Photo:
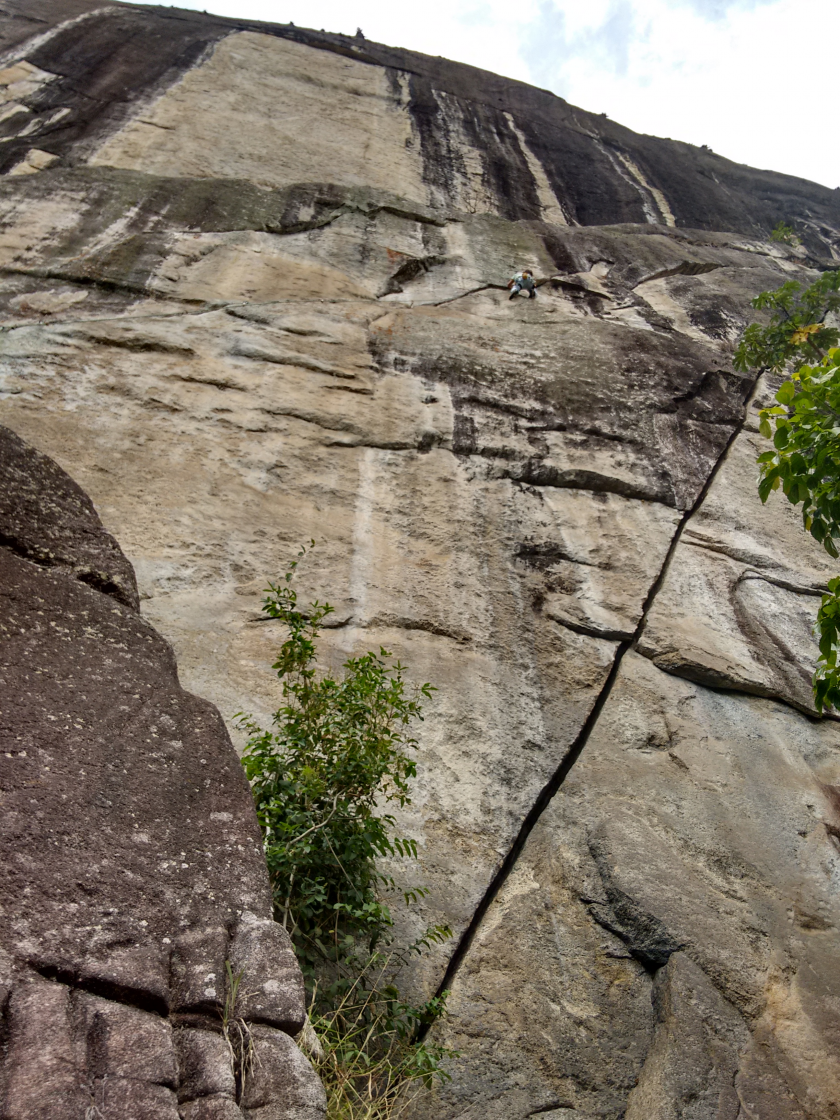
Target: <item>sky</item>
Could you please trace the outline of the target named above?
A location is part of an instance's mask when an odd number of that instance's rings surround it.
[[[360,27],[368,39],[468,63],[548,89],[583,109],[606,115],[638,132],[702,144],[735,161],[811,179],[832,188],[840,186],[840,144],[833,51],[840,38],[840,0],[413,0],[309,0],[304,4],[278,0],[181,0],[175,5],[226,15],[353,34]]]

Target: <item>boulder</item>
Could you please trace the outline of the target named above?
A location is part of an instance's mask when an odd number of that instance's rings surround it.
[[[0,607],[2,707],[0,925],[5,1049],[0,1074],[3,1120],[81,1120],[91,1109],[136,1120],[177,1120],[179,1103],[223,1095],[234,1117],[242,1097],[223,1032],[227,1018],[261,1023],[256,1053],[272,1053],[272,1074],[264,1077],[263,1096],[275,1103],[272,1115],[316,1118],[323,1114],[323,1093],[316,1075],[291,1039],[305,1021],[302,978],[285,931],[271,920],[271,896],[254,809],[246,780],[217,710],[181,689],[171,648],[138,613],[133,571],[84,493],[56,464],[4,427],[0,431]],[[284,1111],[285,1077],[308,1085],[306,1110]],[[230,1006],[228,970],[241,977],[241,988],[251,993],[241,1006]],[[277,1055],[288,1054],[288,1074]]]

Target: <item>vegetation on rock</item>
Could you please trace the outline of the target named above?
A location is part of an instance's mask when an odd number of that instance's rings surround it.
[[[794,228],[783,221],[779,221],[770,234],[771,240],[793,246],[797,246],[801,244],[801,239],[797,236]]]
[[[765,368],[777,372],[787,368],[790,374],[775,393],[776,405],[760,410],[760,434],[773,441],[773,449],[759,454],[759,495],[764,503],[772,491],[780,489],[793,505],[802,504],[803,525],[832,557],[838,558],[837,541],[840,537],[840,347],[840,333],[830,320],[840,309],[840,272],[826,272],[808,288],[793,280],[774,291],[761,293],[753,302],[755,309],[771,311],[767,326],[749,325],[735,354],[737,369]],[[813,681],[815,706],[821,713],[827,705],[840,709],[840,665],[837,660],[840,637],[840,578],[829,581],[816,619],[820,656]]]
[[[422,701],[431,698],[432,685],[407,686],[404,667],[384,648],[347,659],[338,678],[317,668],[317,643],[324,620],[334,610],[326,601],[300,606],[293,580],[303,548],[280,583],[269,585],[263,605],[265,613],[289,629],[273,667],[281,681],[282,702],[268,731],[241,713],[238,720],[250,736],[242,759],[255,800],[274,897],[275,916],[292,937],[307,984],[310,1022],[318,1040],[311,1049],[328,1092],[328,1118],[392,1118],[406,1101],[409,1087],[448,1078],[441,1061],[451,1055],[444,1048],[417,1040],[417,1030],[444,1015],[446,994],[417,1007],[402,1000],[396,980],[410,957],[451,936],[448,926],[434,926],[412,945],[395,947],[387,896],[399,891],[393,877],[380,872],[376,860],[384,857],[417,859],[416,841],[394,835],[395,818],[382,808],[410,804],[410,784],[416,773],[412,724],[422,718]],[[428,893],[418,887],[399,892],[408,904]]]

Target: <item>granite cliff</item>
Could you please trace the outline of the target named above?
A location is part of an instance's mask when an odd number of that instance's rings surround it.
[[[840,1115],[840,733],[835,719],[817,719],[810,702],[814,613],[832,564],[779,501],[762,508],[755,493],[756,410],[770,386],[732,371],[731,352],[758,292],[840,263],[840,191],[735,164],[688,144],[642,136],[518,82],[360,39],[133,5],[21,0],[0,12],[0,307],[3,421],[83,485],[136,571],[143,617],[173,645],[184,684],[223,712],[271,712],[276,696],[267,667],[281,635],[260,613],[260,590],[309,537],[318,544],[302,576],[307,591],[336,603],[330,657],[383,643],[439,690],[423,727],[417,797],[405,824],[417,837],[429,896],[404,926],[448,920],[457,936],[414,974],[417,992],[451,988],[450,1015],[439,1034],[462,1053],[450,1082],[420,1116],[481,1120],[836,1120]],[[538,300],[508,302],[505,281],[521,265],[541,279]],[[804,244],[792,249],[767,239],[778,220],[794,223]]]

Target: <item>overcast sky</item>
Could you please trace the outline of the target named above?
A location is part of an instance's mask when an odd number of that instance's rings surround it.
[[[282,22],[353,34],[359,26],[369,39],[469,63],[546,88],[582,108],[607,115],[636,131],[703,144],[736,161],[812,179],[832,188],[840,186],[840,149],[834,52],[840,39],[840,0],[412,0],[309,0],[304,4],[275,0],[180,0],[180,5],[223,15]]]

